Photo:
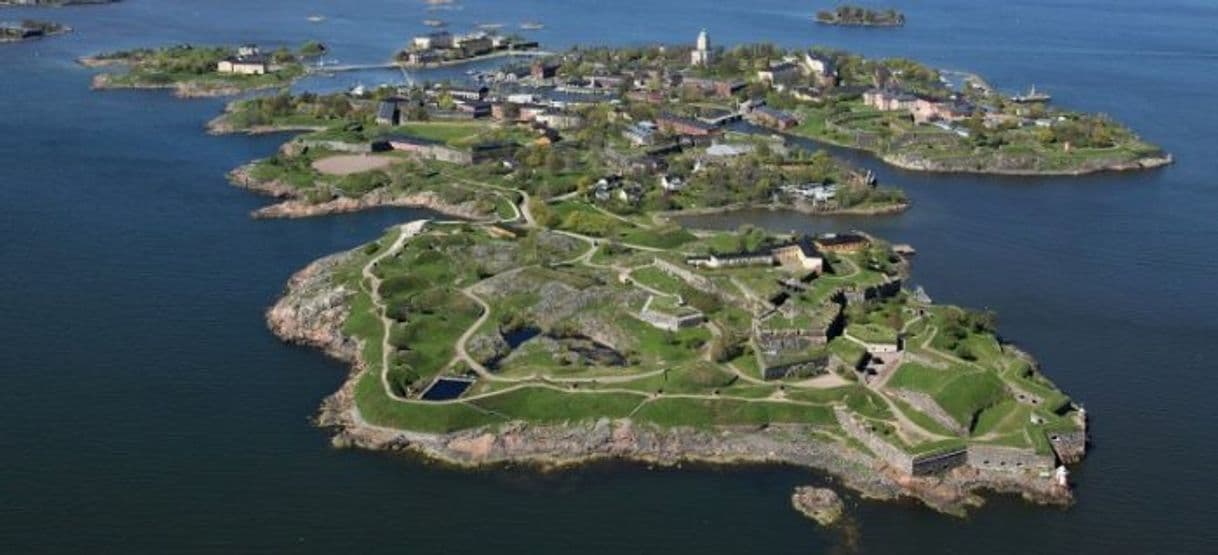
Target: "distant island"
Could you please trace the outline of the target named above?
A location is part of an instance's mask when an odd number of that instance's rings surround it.
[[[831,10],[822,10],[817,12],[816,21],[823,24],[846,26],[860,26],[891,27],[902,26],[906,23],[904,14],[893,9],[879,10],[849,5],[843,5]]]
[[[103,54],[82,58],[78,62],[89,67],[120,66],[124,71],[95,75],[91,86],[96,89],[158,89],[162,88],[173,89],[178,96],[189,97],[224,96],[252,90],[282,87],[290,84],[306,73],[304,59],[317,56],[325,51],[324,46],[311,41],[296,52],[283,48],[264,54],[255,44],[236,47],[218,47],[182,45],[156,49],[141,49]]]
[[[0,22],[0,43],[11,42],[17,42],[66,33],[71,31],[71,28],[58,23],[34,20],[25,20],[18,23],[8,23]]]

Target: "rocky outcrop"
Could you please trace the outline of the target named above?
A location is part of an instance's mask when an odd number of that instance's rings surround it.
[[[285,199],[281,202],[255,210],[251,215],[256,218],[300,218],[353,212],[382,207],[424,208],[445,215],[468,220],[485,220],[489,215],[478,209],[475,202],[456,204],[447,202],[437,193],[426,191],[402,194],[379,188],[358,198],[338,197],[324,202],[315,202],[305,199],[300,189],[276,180],[265,181],[254,178],[249,170],[253,167],[252,163],[233,169],[228,175],[230,182],[236,186],[279,199]]]
[[[275,335],[288,342],[318,348],[335,358],[351,363],[357,363],[357,343],[342,333],[342,326],[349,313],[349,297],[356,293],[343,285],[335,285],[332,280],[333,269],[355,256],[353,251],[330,256],[316,261],[292,276],[287,283],[285,294],[265,313],[268,326]]]
[[[839,496],[832,489],[807,486],[798,486],[791,497],[792,507],[802,514],[824,526],[830,526],[839,521],[844,512],[844,506]]]

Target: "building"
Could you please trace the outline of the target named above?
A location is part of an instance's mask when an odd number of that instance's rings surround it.
[[[443,143],[422,138],[402,135],[396,135],[385,138],[386,143],[392,150],[412,153],[421,158],[466,165],[473,163],[472,157],[469,152],[459,150],[448,146]]]
[[[902,91],[887,89],[871,89],[863,93],[863,99],[865,105],[881,111],[911,111],[915,108],[918,98],[911,94]]]
[[[803,184],[788,184],[780,187],[780,191],[792,198],[815,204],[825,204],[835,199],[837,190],[837,185],[833,184],[813,183],[807,183]]]
[[[491,38],[484,36],[478,37],[467,37],[461,40],[457,47],[461,50],[464,57],[472,57],[482,55],[491,52],[494,48]]]
[[[821,273],[824,266],[823,258],[812,240],[806,236],[793,241],[752,251],[723,254],[712,254],[704,256],[686,258],[686,263],[692,266],[716,269],[729,267],[781,265],[791,269]]]
[[[702,312],[684,305],[680,298],[674,301],[669,298],[658,298],[653,296],[648,298],[638,316],[642,320],[657,328],[675,332],[683,329],[698,326],[706,320]]]
[[[684,77],[681,82],[682,87],[694,89],[706,94],[712,94],[719,97],[726,98],[730,97],[747,86],[745,82],[737,80],[722,80],[693,77]]]
[[[860,233],[841,233],[839,234],[827,234],[816,238],[814,242],[817,247],[822,251],[837,252],[852,252],[860,250],[870,245],[871,241],[868,237]]]
[[[749,112],[748,119],[755,124],[774,129],[781,130],[789,129],[799,124],[799,120],[792,114],[764,106],[756,108]]]
[[[642,121],[627,126],[623,131],[623,137],[636,146],[642,146],[654,144],[657,127],[655,123],[648,121]]]
[[[950,99],[942,101],[929,98],[919,97],[914,103],[911,112],[916,123],[925,123],[937,121],[955,122],[970,117],[976,110],[971,104],[966,101],[958,99]]]
[[[485,100],[489,93],[489,88],[484,85],[479,87],[452,87],[448,89],[448,94],[454,98],[470,101],[481,101]]]
[[[378,103],[377,113],[375,119],[376,123],[380,125],[398,125],[400,122],[400,112],[396,101],[392,98],[383,100]]]
[[[242,45],[238,50],[236,55],[227,57],[219,61],[216,68],[218,73],[245,75],[262,75],[268,72],[269,66],[266,58],[255,45]]]
[[[705,156],[711,158],[722,158],[722,159],[738,157],[753,152],[754,148],[752,144],[744,143],[735,144],[723,143],[716,143],[707,148],[705,152]]]
[[[453,48],[454,44],[454,38],[452,34],[446,31],[437,31],[425,35],[414,37],[411,44],[416,48],[422,50],[435,49],[446,49]]]
[[[530,76],[535,79],[539,80],[552,78],[556,76],[559,65],[551,62],[548,63],[541,60],[537,60],[530,65]]]
[[[771,252],[775,261],[779,264],[789,268],[817,273],[822,273],[824,268],[823,258],[810,238],[805,236],[795,241],[773,248]]]
[[[691,53],[690,65],[694,66],[708,66],[712,61],[712,52],[709,37],[707,32],[704,28],[697,37],[694,50]]]
[[[656,124],[659,129],[669,134],[684,135],[698,137],[708,137],[717,133],[719,130],[716,126],[692,119],[675,116],[670,114],[666,114],[656,118]]]
[[[542,123],[551,128],[557,130],[565,130],[577,128],[583,124],[583,119],[580,115],[557,110],[544,110],[542,113],[535,116],[534,121]]]
[[[787,61],[776,62],[772,62],[767,69],[757,71],[757,77],[759,81],[766,84],[783,83],[787,83],[796,78],[800,73],[799,66],[793,62]]]
[[[816,80],[819,85],[825,86],[835,84],[838,77],[838,72],[834,60],[830,57],[814,52],[805,52],[801,62],[802,69]]]

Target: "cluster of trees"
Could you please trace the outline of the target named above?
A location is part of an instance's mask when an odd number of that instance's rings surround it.
[[[1109,148],[1117,145],[1119,140],[1127,134],[1125,130],[1105,116],[1081,116],[1063,121],[1055,121],[1052,125],[1045,127],[1037,127],[1033,132],[1039,142],[1046,145],[1055,144],[1068,145],[1072,147],[1093,148]]]
[[[356,112],[349,99],[341,93],[325,95],[305,92],[299,95],[284,93],[269,96],[253,98],[242,102],[234,112],[229,115],[230,121],[237,127],[245,127],[272,123],[278,118],[301,115],[327,120],[339,120],[347,118]]]

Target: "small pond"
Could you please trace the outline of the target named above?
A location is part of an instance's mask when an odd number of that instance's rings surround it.
[[[458,397],[474,383],[469,380],[450,378],[438,378],[422,395],[420,399],[432,401],[437,401],[454,399]]]

